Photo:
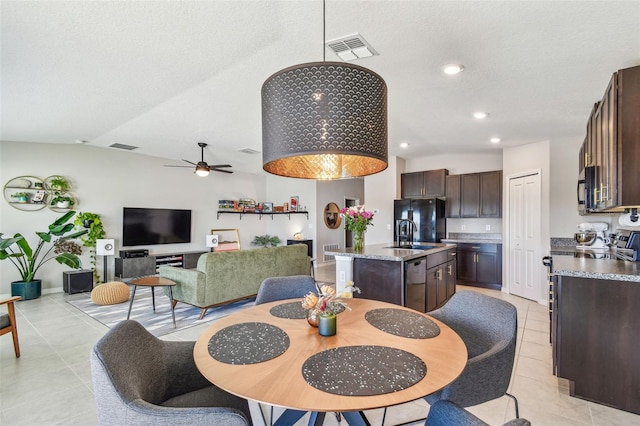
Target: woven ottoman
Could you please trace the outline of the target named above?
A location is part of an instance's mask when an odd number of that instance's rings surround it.
[[[122,282],[114,281],[116,282],[110,282],[99,285],[92,290],[91,294],[91,298],[94,303],[98,305],[108,305],[122,303],[129,300],[130,292],[128,285]]]

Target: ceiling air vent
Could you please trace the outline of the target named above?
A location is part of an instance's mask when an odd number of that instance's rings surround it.
[[[126,150],[134,150],[139,148],[139,147],[123,144],[117,143],[113,143],[115,144],[111,144],[109,147]]]
[[[257,154],[261,151],[259,151],[249,148],[245,148],[238,151],[247,154]]]
[[[359,34],[355,34],[326,42],[325,45],[337,55],[340,59],[347,61],[373,56],[378,54],[364,38]]]

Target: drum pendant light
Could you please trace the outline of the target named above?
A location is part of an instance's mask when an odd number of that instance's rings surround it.
[[[263,169],[272,174],[288,177],[311,179],[339,179],[366,176],[386,170],[388,162],[387,98],[387,84],[379,75],[361,66],[339,62],[324,62],[324,4],[323,0],[323,61],[297,65],[279,71],[268,78],[262,86],[262,113]]]

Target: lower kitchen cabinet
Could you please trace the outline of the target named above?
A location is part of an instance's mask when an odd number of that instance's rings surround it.
[[[426,296],[426,313],[440,307],[455,293],[456,273],[456,251],[452,249],[429,256],[427,259]]]
[[[458,243],[457,246],[457,282],[461,284],[488,288],[500,290],[502,286],[502,244],[484,244]]]
[[[640,357],[637,350],[640,321],[640,311],[637,306],[640,295],[640,283],[635,281],[602,280],[598,279],[567,276],[555,276],[554,299],[552,319],[552,335],[554,372],[557,376],[569,380],[569,395],[639,414],[640,414]]]

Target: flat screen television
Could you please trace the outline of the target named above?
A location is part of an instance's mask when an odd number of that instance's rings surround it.
[[[191,242],[191,210],[147,208],[137,208],[123,207],[123,246],[135,246],[165,244],[183,243],[187,243]]]

